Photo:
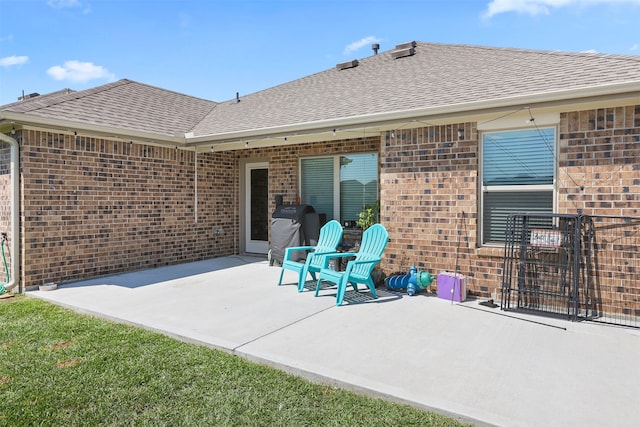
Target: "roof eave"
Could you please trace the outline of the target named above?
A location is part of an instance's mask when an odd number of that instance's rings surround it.
[[[13,122],[20,125],[46,129],[54,129],[63,132],[74,132],[94,136],[98,135],[107,138],[114,138],[134,141],[135,142],[157,144],[155,145],[185,146],[185,138],[184,134],[172,136],[143,131],[131,130],[118,127],[108,126],[39,116],[31,115],[24,113],[18,113],[4,110],[6,111],[0,111],[0,121]]]
[[[601,97],[619,97],[626,96],[631,97],[640,95],[640,81],[625,82],[580,88],[575,88],[558,91],[544,92],[500,98],[439,106],[364,115],[262,128],[251,129],[240,131],[197,136],[187,133],[185,137],[187,146],[220,145],[253,139],[282,138],[301,134],[322,133],[328,133],[335,129],[341,129],[391,126],[418,118],[430,118],[454,114],[458,115],[476,112],[480,113],[492,110],[508,107],[572,102],[576,103]]]

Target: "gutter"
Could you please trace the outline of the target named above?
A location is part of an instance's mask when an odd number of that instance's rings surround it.
[[[199,136],[195,136],[191,133],[185,134],[187,146],[203,146],[237,142],[246,139],[265,137],[280,138],[290,136],[331,132],[335,129],[346,130],[367,127],[377,127],[397,125],[420,117],[429,118],[454,114],[459,115],[466,113],[475,112],[480,113],[484,111],[517,106],[527,106],[531,104],[552,103],[567,101],[583,102],[591,98],[606,96],[640,96],[640,81],[631,81],[584,88],[574,88],[565,90],[522,95],[488,100],[476,101],[440,106],[388,112],[341,118],[300,123]]]
[[[19,268],[20,264],[19,260],[20,254],[20,227],[19,191],[19,181],[20,177],[19,172],[19,143],[13,138],[0,132],[0,140],[7,143],[11,146],[11,162],[10,166],[11,184],[10,190],[11,216],[10,225],[11,223],[11,243],[10,247],[11,253],[11,273],[9,283],[4,285],[6,291],[10,291],[20,284],[19,280],[20,274]],[[22,291],[20,286],[18,291]]]

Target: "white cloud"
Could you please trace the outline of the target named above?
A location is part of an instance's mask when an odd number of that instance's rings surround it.
[[[90,62],[82,62],[74,60],[67,61],[61,66],[57,65],[52,67],[47,70],[47,73],[56,80],[67,80],[73,82],[85,82],[96,79],[101,79],[114,80],[115,76],[102,66],[95,65]]]
[[[597,51],[593,49],[588,49],[590,50],[582,51],[580,52],[583,53],[589,53],[593,54],[598,53]]]
[[[542,14],[549,14],[552,8],[556,8],[575,5],[578,6],[587,6],[597,4],[615,4],[630,3],[640,5],[640,0],[492,0],[487,6],[486,11],[481,15],[485,18],[489,18],[502,13],[514,12],[534,16]]]
[[[344,52],[345,55],[349,54],[362,48],[363,47],[373,43],[378,43],[382,40],[374,36],[369,36],[362,39],[352,43],[345,47]]]
[[[85,15],[91,13],[91,9],[90,5],[84,4],[79,0],[47,0],[47,5],[55,9],[83,8],[82,9],[81,13]]]
[[[635,51],[640,50],[640,45],[636,43],[632,47],[631,45],[630,51]]]
[[[0,58],[0,66],[4,67],[8,67],[17,65],[21,65],[27,63],[29,59],[28,56],[10,56],[8,57]]]
[[[78,0],[47,0],[47,4],[51,7],[58,9],[65,8],[80,7],[81,5],[80,1]]]

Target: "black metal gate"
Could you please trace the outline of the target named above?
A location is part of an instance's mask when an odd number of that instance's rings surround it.
[[[506,310],[515,310],[562,317],[572,320],[589,320],[640,328],[640,218],[550,214],[513,214],[507,221],[503,273],[501,309]]]

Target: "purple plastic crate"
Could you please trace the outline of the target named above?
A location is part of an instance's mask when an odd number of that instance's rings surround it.
[[[463,275],[450,272],[443,272],[437,275],[437,297],[451,301],[453,296],[453,301],[458,302],[463,302],[466,298],[466,277]]]

